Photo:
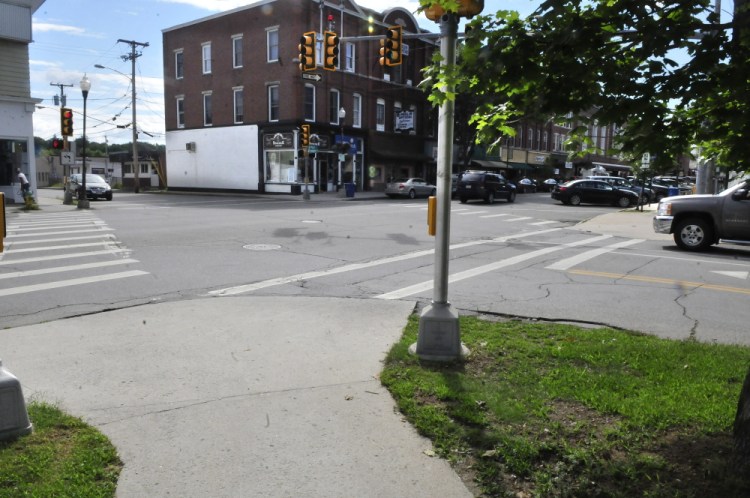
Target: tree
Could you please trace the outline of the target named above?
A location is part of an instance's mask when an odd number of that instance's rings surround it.
[[[621,152],[635,159],[647,151],[657,156],[656,168],[672,165],[678,156],[689,153],[697,146],[718,161],[743,171],[750,171],[750,115],[748,107],[750,36],[748,32],[748,0],[736,0],[734,17],[731,23],[721,25],[708,0],[547,0],[530,16],[523,18],[511,10],[478,16],[469,23],[461,59],[454,71],[442,71],[436,66],[428,70],[433,86],[432,101],[448,97],[437,90],[448,77],[455,80],[457,92],[476,95],[488,102],[476,109],[473,119],[479,130],[480,140],[490,143],[509,130],[508,123],[523,116],[540,120],[559,119],[571,111],[584,123],[589,121],[620,126]]]

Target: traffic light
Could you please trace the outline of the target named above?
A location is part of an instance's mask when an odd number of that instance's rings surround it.
[[[53,137],[52,142],[52,148],[55,150],[62,150],[64,147],[64,140],[56,137]]]
[[[300,138],[301,146],[303,147],[307,147],[309,146],[310,138],[310,125],[304,124],[302,125],[301,126],[301,133]]]
[[[335,32],[329,31],[324,31],[324,69],[334,71],[336,70],[338,65],[339,43],[339,39]]]
[[[303,34],[300,40],[300,44],[298,45],[299,51],[299,58],[300,62],[299,64],[300,70],[304,72],[308,71],[312,71],[316,69],[316,58],[315,53],[316,39],[316,35],[314,31],[310,31]]]
[[[402,26],[390,26],[387,31],[385,40],[381,40],[380,59],[381,66],[391,66],[400,65],[402,62]]]
[[[68,108],[61,108],[61,134],[68,137],[73,136],[73,113],[72,109]]]

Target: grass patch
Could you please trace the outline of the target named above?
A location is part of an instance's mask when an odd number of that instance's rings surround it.
[[[29,417],[35,428],[32,433],[12,441],[0,442],[0,497],[113,497],[122,465],[115,449],[105,436],[79,419],[66,415],[54,406],[44,403],[31,402],[27,407]]]
[[[423,362],[408,353],[408,346],[417,341],[418,317],[411,317],[402,339],[389,353],[381,378],[402,411],[420,432],[431,439],[438,454],[450,460],[469,487],[480,496],[609,497],[655,496],[683,497],[750,496],[750,477],[733,475],[730,465],[732,445],[731,428],[742,383],[750,361],[750,348],[670,340],[609,329],[583,329],[575,326],[532,323],[520,321],[491,322],[468,316],[460,318],[461,337],[472,353],[464,363],[446,364]]]

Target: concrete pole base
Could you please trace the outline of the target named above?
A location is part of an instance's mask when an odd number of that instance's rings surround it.
[[[90,207],[90,201],[87,199],[79,199],[77,205],[78,209],[89,209]]]
[[[421,359],[430,361],[449,362],[458,361],[467,357],[471,353],[461,342],[458,314],[449,303],[433,303],[424,309],[420,317],[417,343],[413,344],[409,349],[410,353],[415,354]]]
[[[64,194],[64,199],[63,204],[66,205],[72,205],[73,203],[73,196],[71,192],[66,191]]]

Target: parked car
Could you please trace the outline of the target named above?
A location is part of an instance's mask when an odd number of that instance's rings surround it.
[[[113,196],[111,187],[104,178],[96,174],[86,174],[86,197],[90,199],[104,198],[109,201],[113,200]],[[72,174],[69,179],[66,189],[75,196],[78,196],[83,187],[82,183],[83,179],[82,174]]]
[[[622,208],[637,204],[638,200],[638,195],[634,191],[611,185],[604,181],[584,179],[580,179],[557,185],[550,196],[554,199],[558,200],[565,204],[578,205],[582,203],[617,205]]]
[[[673,195],[675,188],[680,196],[694,193],[692,187],[687,185],[680,185],[666,180],[658,179],[656,176],[652,181],[646,180],[645,182],[645,186],[653,191],[653,198],[652,200],[657,202],[666,197]],[[631,181],[634,185],[639,186],[643,184],[642,180],[634,179]]]
[[[701,251],[722,240],[750,245],[750,179],[746,179],[738,184],[715,195],[672,196],[661,200],[653,220],[653,225],[655,233],[672,234],[677,247],[691,251]]]
[[[552,178],[551,178],[544,180],[541,185],[542,190],[547,192],[551,192],[558,183],[557,179]]]
[[[655,192],[651,189],[647,187],[643,187],[638,185],[634,185],[632,181],[625,178],[614,176],[589,176],[585,178],[587,179],[604,181],[614,186],[630,190],[641,196],[642,202],[646,203],[650,203],[656,200]]]
[[[457,196],[462,204],[471,199],[481,199],[490,204],[493,204],[497,198],[503,198],[508,202],[514,202],[516,197],[516,187],[511,183],[500,173],[495,173],[484,171],[475,171],[472,170],[464,172],[457,184]]]
[[[517,191],[521,193],[535,193],[537,190],[537,186],[535,181],[526,177],[523,177],[516,183],[517,187]]]
[[[419,196],[430,196],[436,194],[436,186],[428,183],[424,179],[418,178],[401,178],[390,181],[386,184],[385,195],[391,198],[398,197],[407,197],[413,199]]]

